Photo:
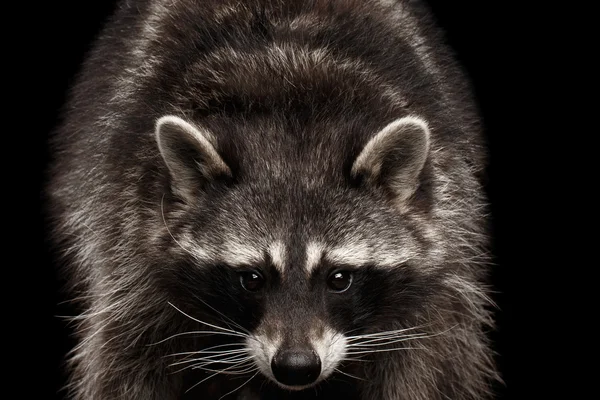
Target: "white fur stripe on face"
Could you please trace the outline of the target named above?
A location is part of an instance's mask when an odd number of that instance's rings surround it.
[[[322,258],[325,248],[324,244],[317,242],[308,242],[306,249],[306,259],[305,268],[308,274],[310,275],[314,269],[318,266]]]
[[[260,263],[265,261],[265,254],[264,247],[259,245],[253,246],[236,242],[226,242],[223,246],[220,252],[219,257],[222,261],[232,266],[239,266]],[[274,267],[282,274],[286,263],[286,251],[285,244],[281,241],[273,241],[266,249]]]
[[[328,248],[324,244],[317,242],[309,242],[306,248],[306,261],[305,268],[308,274],[311,274],[319,265],[322,259],[325,259],[333,264],[337,264],[358,267],[368,264],[385,268],[391,268],[402,264],[409,260],[410,249],[400,249],[395,247],[391,248],[375,247],[366,242],[360,241],[350,242]]]
[[[282,241],[277,241],[270,244],[268,251],[271,258],[273,265],[280,273],[284,272],[286,253],[285,245]]]
[[[335,264],[340,264],[358,267],[368,264],[378,267],[387,268],[392,268],[403,264],[410,259],[411,250],[407,244],[406,248],[398,248],[394,246],[388,248],[371,246],[368,243],[360,242],[349,243],[335,247],[325,253],[325,258]]]
[[[226,242],[223,247],[220,256],[221,259],[229,265],[233,266],[253,264],[258,263],[264,260],[264,253],[257,248],[248,246],[241,243],[233,242]]]
[[[337,246],[327,251],[326,258],[334,264],[342,264],[356,266],[364,265],[372,261],[373,256],[373,252],[367,244],[363,242],[356,242],[354,243],[349,243],[339,246]]]

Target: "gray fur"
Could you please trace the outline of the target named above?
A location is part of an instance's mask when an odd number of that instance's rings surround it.
[[[175,400],[204,376],[201,371],[173,372],[169,355],[208,348],[211,337],[174,334],[239,325],[271,343],[316,341],[331,328],[343,337],[347,321],[331,309],[352,305],[351,314],[373,300],[357,328],[364,334],[417,327],[422,336],[410,341],[411,350],[398,350],[399,344],[390,344],[383,352],[364,355],[369,362],[339,362],[338,368],[361,379],[351,380],[351,397],[362,400],[491,399],[490,383],[497,378],[486,330],[493,328],[485,283],[488,260],[484,197],[479,179],[485,160],[478,118],[465,80],[420,2],[364,0],[271,1],[267,0],[124,0],[91,52],[68,103],[65,121],[53,139],[55,159],[48,188],[55,243],[64,257],[72,295],[83,311],[75,317],[79,343],[70,356],[70,397],[80,400],[145,399]],[[194,398],[217,399],[228,392],[241,398],[301,398],[303,392],[279,391],[267,375],[253,370],[239,380],[219,374],[187,393]],[[316,294],[308,282],[339,259],[367,279],[384,276],[376,291],[355,294],[361,301],[335,303],[341,294]],[[262,269],[267,262],[275,264],[270,282],[283,289],[266,291],[254,313],[235,314],[249,302],[239,300],[239,281],[216,289],[204,283],[210,275],[242,270],[250,264]],[[389,124],[411,115],[424,123],[403,138],[401,129],[369,151],[368,143]],[[331,398],[336,382],[324,379],[321,398]],[[205,305],[222,295],[212,306],[232,312],[224,318]],[[401,149],[407,155],[398,159],[392,149]]]

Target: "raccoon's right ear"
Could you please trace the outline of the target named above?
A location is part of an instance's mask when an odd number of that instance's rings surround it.
[[[408,116],[396,120],[390,123],[375,135],[365,146],[354,162],[351,171],[353,177],[361,176],[365,178],[368,184],[374,184],[381,185],[389,189],[394,196],[396,204],[402,210],[420,185],[419,177],[430,152],[430,132],[427,123],[421,118],[414,116]]]
[[[155,136],[159,150],[171,176],[173,192],[184,200],[190,202],[194,201],[200,187],[207,181],[216,179],[220,177],[232,177],[231,170],[219,154],[215,147],[215,140],[209,131],[198,128],[178,117],[169,115],[159,118],[155,127]]]

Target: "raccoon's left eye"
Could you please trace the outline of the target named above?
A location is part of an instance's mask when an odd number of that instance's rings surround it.
[[[264,284],[264,278],[258,272],[254,271],[245,271],[240,273],[240,282],[243,288],[251,292],[255,292],[261,289]]]
[[[340,293],[346,291],[351,285],[353,280],[353,276],[352,272],[348,271],[336,271],[331,273],[327,280],[328,287],[333,291]]]

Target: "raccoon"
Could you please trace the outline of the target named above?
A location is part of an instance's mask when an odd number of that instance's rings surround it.
[[[66,105],[64,121],[52,138],[53,161],[48,180],[48,208],[54,245],[61,255],[70,295],[81,311],[74,317],[78,343],[69,356],[68,396],[73,399],[346,399],[368,400],[491,399],[493,382],[498,379],[487,331],[494,328],[486,279],[489,262],[485,196],[480,182],[486,159],[479,118],[466,80],[422,2],[382,0],[123,0],[91,51]]]

